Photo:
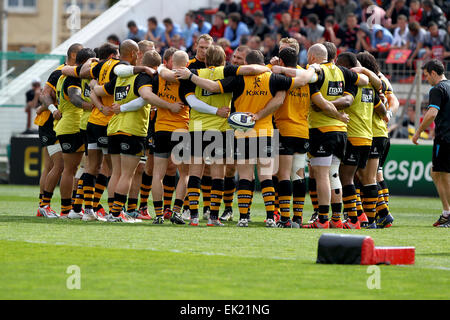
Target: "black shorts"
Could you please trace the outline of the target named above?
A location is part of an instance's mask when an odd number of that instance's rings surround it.
[[[80,133],[82,137],[84,146],[85,146],[85,154],[87,157],[88,153],[88,141],[87,134],[86,130],[80,129]]]
[[[83,138],[80,132],[73,134],[61,135],[57,136],[58,139],[60,143],[62,150],[62,152],[68,154],[73,153],[84,152],[84,145]]]
[[[345,153],[345,149],[347,141],[347,132],[338,132],[336,131],[323,133],[319,129],[315,128],[316,129],[309,129],[310,137],[309,141],[310,147],[309,153],[314,157],[328,157],[333,155],[342,160]]]
[[[109,140],[108,153],[112,155],[116,155],[120,154],[123,155],[127,155],[139,157],[143,157],[145,154],[145,148],[146,138],[144,137],[131,136],[122,134],[116,134],[118,135],[109,136]]]
[[[379,159],[379,169],[382,169],[386,160],[389,151],[390,145],[390,139],[386,137],[374,137],[372,142],[372,146],[369,155],[369,159]]]
[[[307,139],[295,137],[284,137],[280,135],[279,150],[279,155],[283,155],[306,154],[309,150],[309,140]]]
[[[190,150],[190,139],[188,131],[181,132],[157,131],[154,136],[155,148],[154,153],[157,157],[164,158],[169,158],[176,146],[176,154],[183,158],[183,150]]]
[[[269,136],[267,137],[256,137],[235,139],[234,158],[236,160],[251,160],[259,158],[272,158],[275,154],[273,146],[273,138]]]
[[[345,165],[352,166],[356,166],[361,169],[363,169],[366,167],[368,159],[369,159],[369,155],[371,148],[371,146],[356,146],[352,145],[350,141],[348,139],[345,152],[343,160],[343,164]]]
[[[88,144],[89,145],[91,146],[95,144],[98,146],[95,148],[90,148],[93,149],[108,149],[108,145],[107,126],[102,126],[93,124],[89,122],[88,121],[87,130],[86,128]]]
[[[214,160],[214,159],[221,160],[227,158],[232,158],[234,153],[234,132],[231,130],[224,132],[215,131],[205,132],[190,132],[190,153],[192,157]]]
[[[57,139],[55,131],[53,129],[49,129],[43,126],[40,126],[38,132],[39,132],[39,136],[40,142],[42,147],[46,147],[54,145],[57,143],[58,139]]]
[[[445,141],[435,139],[433,147],[433,155],[432,159],[433,169],[434,172],[441,172],[450,173],[450,143]]]

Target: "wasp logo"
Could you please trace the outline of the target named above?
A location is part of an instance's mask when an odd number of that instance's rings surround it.
[[[261,79],[257,78],[256,77],[253,83],[254,87],[254,89],[259,88],[260,88]]]
[[[164,87],[164,91],[170,91],[170,86],[171,84],[170,83],[166,81]]]

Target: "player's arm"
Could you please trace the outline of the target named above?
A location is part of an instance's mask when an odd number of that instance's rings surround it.
[[[297,69],[289,68],[278,66],[273,66],[272,69],[273,73],[280,74],[293,78],[293,88],[296,88],[304,86],[310,83],[315,83],[318,79],[318,75],[316,74],[322,72],[319,66],[313,65],[315,66],[310,66],[307,70],[303,69]]]
[[[331,102],[338,110],[343,110],[349,107],[353,104],[354,100],[354,96],[351,94],[347,94],[349,93],[345,94],[341,97]]]
[[[363,67],[354,67],[356,68],[352,68],[351,70],[361,75],[364,75],[368,77],[369,81],[369,83],[373,86],[376,91],[378,91],[380,90],[382,86],[382,82],[380,78],[375,73],[368,69]]]
[[[221,87],[219,83],[219,82],[214,81],[207,79],[202,78],[193,73],[189,70],[189,69],[185,68],[183,69],[179,69],[175,71],[176,77],[179,80],[189,80],[201,88],[213,93],[221,93]]]
[[[114,69],[114,73],[119,77],[125,78],[130,77],[137,74],[144,73],[148,74],[148,75],[152,76],[157,73],[156,72],[156,71],[146,66],[133,66],[122,64],[118,64]]]
[[[81,89],[78,87],[73,86],[68,88],[68,94],[70,102],[78,108],[81,108],[85,110],[92,110],[92,103],[89,103],[83,100],[81,96]]]
[[[153,93],[152,88],[153,87],[148,86],[144,86],[139,89],[139,94],[145,101],[153,106],[156,106],[162,108],[167,109],[173,112],[174,113],[179,113],[184,106],[182,103],[170,103],[160,98],[155,94]]]
[[[177,82],[178,78],[177,80],[176,72],[169,69],[163,64],[161,64],[158,68],[157,70],[159,75],[165,80],[169,82]]]
[[[355,85],[359,87],[366,86],[370,83],[369,78],[369,77],[362,73],[357,73],[344,67],[340,66],[339,67],[342,72],[343,73],[346,85],[347,86],[351,84],[351,85]]]
[[[375,93],[374,107],[374,111],[382,118],[384,119],[387,124],[389,122],[391,117],[392,117],[392,113],[390,114],[388,114],[388,112],[383,102],[378,93]]]
[[[348,124],[349,118],[350,117],[346,114],[338,111],[334,104],[324,98],[320,92],[318,92],[311,96],[311,100],[315,106],[316,106],[327,116],[341,121]]]
[[[420,134],[432,124],[437,116],[439,112],[443,99],[443,95],[439,89],[434,87],[430,90],[429,97],[429,105],[428,110],[424,116],[423,120],[419,127],[416,131],[412,139],[412,142],[417,145]]]
[[[100,67],[99,64],[96,62],[90,62],[89,60],[85,63],[84,63],[80,70],[79,77],[83,79],[91,79],[98,78],[93,75],[97,74],[97,70],[98,72]]]
[[[272,99],[268,102],[264,108],[257,113],[252,116],[252,119],[255,121],[266,118],[268,116],[269,116],[279,109],[280,106],[283,105],[284,101],[286,97],[286,91],[278,91]]]
[[[237,75],[246,76],[257,75],[268,72],[271,72],[271,69],[265,66],[254,64],[256,65],[246,65],[240,66],[237,70],[236,76]]]
[[[230,107],[224,107],[220,108],[214,107],[198,99],[195,95],[196,94],[192,94],[188,96],[187,95],[186,99],[190,107],[198,112],[212,115],[216,115],[225,118],[229,117],[228,116],[230,111]]]

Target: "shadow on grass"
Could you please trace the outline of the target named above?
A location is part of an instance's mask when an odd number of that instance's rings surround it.
[[[416,253],[416,256],[420,256],[427,257],[427,256],[432,257],[439,256],[450,257],[450,252],[443,252],[441,253],[427,253],[419,254],[421,253]]]

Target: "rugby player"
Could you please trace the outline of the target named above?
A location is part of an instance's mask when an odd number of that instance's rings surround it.
[[[35,122],[39,127],[39,136],[44,152],[44,166],[45,170],[42,173],[40,181],[41,195],[40,206],[38,210],[38,216],[57,219],[58,215],[50,206],[54,190],[60,179],[64,167],[62,155],[62,150],[54,130],[54,119],[61,120],[61,113],[56,107],[57,103],[56,94],[56,87],[59,79],[62,74],[61,70],[65,66],[61,65],[50,75],[42,92],[40,98],[42,104],[37,110],[37,114]],[[75,65],[78,52],[84,47],[80,44],[74,44],[69,47],[65,64],[71,66]]]

